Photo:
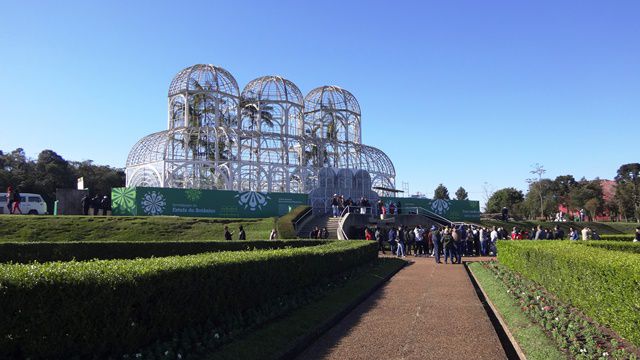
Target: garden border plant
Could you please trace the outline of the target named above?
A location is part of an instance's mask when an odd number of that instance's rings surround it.
[[[568,353],[572,358],[579,359],[637,359],[637,349],[622,340],[613,332],[604,328],[596,322],[590,319],[579,310],[560,300],[550,293],[543,287],[523,277],[506,267],[495,262],[485,262],[480,265],[494,275],[507,289],[507,294],[518,303],[522,312],[541,327],[560,349]]]
[[[538,283],[566,302],[570,302],[598,322],[611,328],[637,346],[640,345],[640,290],[637,286],[640,282],[640,254],[613,251],[590,246],[583,246],[566,241],[498,241],[498,260],[504,265],[525,277]]]
[[[247,241],[196,241],[130,242],[76,242],[0,243],[0,262],[28,263],[34,261],[40,262],[59,261],[82,261],[96,259],[106,260],[113,259],[127,259],[189,255],[209,252],[280,249],[288,247],[292,248],[314,246],[327,243],[323,240],[249,240]]]
[[[349,269],[377,258],[377,249],[374,243],[358,241],[336,241],[312,247],[266,250],[208,253],[196,255],[130,260],[102,260],[83,262],[60,262],[4,265],[0,267],[0,307],[7,315],[0,324],[0,356],[53,358],[94,355],[98,357],[132,351],[190,326],[208,323],[226,333],[251,322],[247,318],[258,317],[255,309],[269,299],[286,295]]]

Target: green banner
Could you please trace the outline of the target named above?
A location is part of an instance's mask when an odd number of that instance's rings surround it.
[[[383,197],[381,198],[387,207],[392,201],[397,207],[399,202],[402,208],[406,209],[414,207],[420,207],[437,214],[451,221],[459,222],[470,221],[480,221],[480,210],[479,201],[457,200],[435,200],[424,198],[417,198]]]
[[[134,216],[153,216],[157,215],[201,217],[238,218],[258,218],[278,216],[284,215],[297,206],[307,204],[309,197],[305,194],[279,193],[266,193],[250,191],[243,192],[216,190],[135,187],[137,188],[113,188],[112,193],[112,211],[113,215]]]

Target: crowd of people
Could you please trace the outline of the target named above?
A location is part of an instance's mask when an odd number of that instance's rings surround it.
[[[361,214],[368,214],[379,215],[383,217],[387,215],[392,215],[401,214],[401,202],[396,203],[392,202],[386,204],[381,198],[373,208],[368,198],[364,197],[357,201],[354,201],[350,196],[345,199],[343,195],[335,194],[330,199],[333,218],[341,216],[346,208],[346,212],[358,212]]]
[[[326,227],[323,227],[321,230],[320,228],[316,226],[313,230],[311,230],[308,237],[311,239],[328,239],[329,235],[329,233]]]
[[[467,225],[435,226],[427,227],[420,225],[413,227],[402,226],[385,228],[378,227],[371,229],[365,227],[365,239],[370,239],[378,242],[378,250],[385,254],[388,247],[393,254],[399,257],[413,256],[418,257],[434,257],[437,263],[441,263],[443,257],[445,263],[455,263],[460,264],[463,256],[495,256],[497,252],[496,245],[497,240],[507,238],[508,234],[501,228],[489,228]]]
[[[104,195],[96,194],[92,197],[88,192],[81,198],[81,204],[82,210],[84,215],[89,215],[90,213],[94,215],[100,215],[100,211],[103,215],[108,215],[111,210],[111,202],[108,196]]]

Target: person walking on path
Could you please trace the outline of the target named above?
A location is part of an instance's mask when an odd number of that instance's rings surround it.
[[[635,237],[633,241],[634,242],[640,242],[640,227],[637,227],[635,230]]]
[[[331,200],[332,213],[333,217],[337,217],[340,215],[339,212],[339,199],[337,194],[334,194]]]
[[[91,204],[91,198],[88,192],[82,197],[81,202],[81,203],[83,214],[84,215],[88,215]]]
[[[244,229],[242,225],[240,225],[239,228],[238,240],[246,240],[246,234]]]
[[[433,246],[433,255],[436,263],[441,263],[440,258],[440,251],[439,246],[440,238],[440,234],[438,230],[435,226],[431,226],[431,239]]]
[[[381,251],[384,255],[385,253],[384,244],[383,233],[379,227],[377,225],[376,228],[374,235],[376,240],[378,244],[378,251]]]
[[[405,246],[406,246],[405,239],[405,232],[402,226],[401,225],[397,231],[397,243],[398,243],[397,247],[397,256],[400,257],[406,257]],[[395,229],[392,229],[392,231],[396,231]]]
[[[452,252],[453,256],[452,263],[461,263],[458,260],[461,249],[461,243],[460,234],[456,228],[452,227],[451,231],[451,235],[453,240]]]
[[[226,224],[224,227],[224,236],[225,240],[232,240],[232,238],[233,232],[230,232],[228,227]]]
[[[99,194],[96,194],[92,199],[91,204],[93,208],[93,215],[99,215],[100,208],[100,204],[101,200]]]
[[[13,192],[13,202],[12,213],[15,214],[17,210],[21,215],[22,213],[22,212],[20,208],[21,196],[19,190],[16,188]]]
[[[107,195],[104,195],[101,201],[101,207],[104,215],[106,216],[111,209],[111,203]]]
[[[442,239],[444,247],[444,252],[445,264],[448,264],[449,259],[451,259],[451,264],[455,263],[454,261],[453,246],[454,246],[453,242],[453,238],[448,228],[445,228],[443,232]]]
[[[13,188],[10,184],[7,188],[6,198],[7,202],[7,206],[9,213],[9,214],[13,214]]]
[[[590,230],[588,227],[584,227],[581,232],[582,238],[583,241],[589,240]]]
[[[270,240],[276,240],[277,238],[277,233],[276,229],[272,229],[272,230],[269,237]]]

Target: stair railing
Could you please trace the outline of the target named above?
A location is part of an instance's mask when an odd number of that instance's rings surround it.
[[[312,207],[311,207],[305,211],[294,223],[293,226],[296,233],[300,230],[299,228],[299,224],[304,220],[306,220],[309,215],[312,214]]]

